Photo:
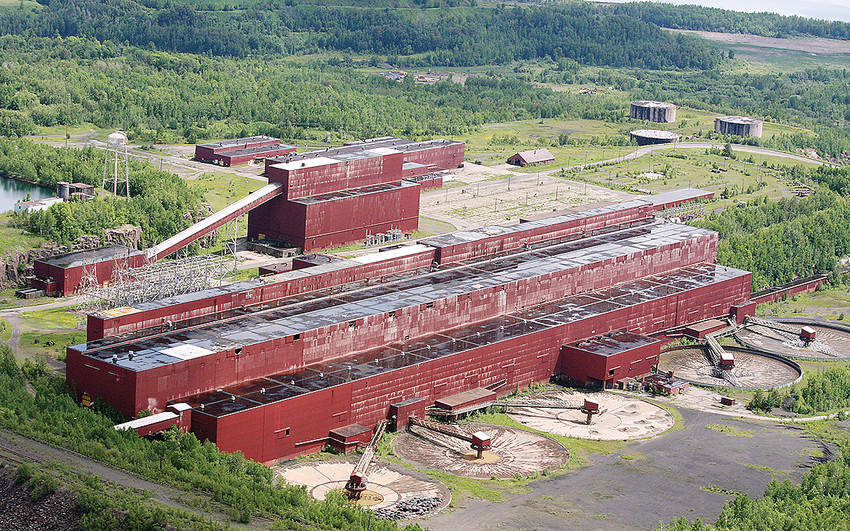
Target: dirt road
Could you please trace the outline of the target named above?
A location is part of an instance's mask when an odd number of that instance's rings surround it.
[[[145,491],[150,494],[150,500],[166,506],[210,519],[225,526],[229,525],[236,529],[265,529],[269,522],[264,520],[251,525],[242,525],[232,522],[224,515],[219,512],[206,509],[201,509],[185,504],[181,500],[194,499],[200,502],[209,501],[206,496],[181,490],[159,483],[147,480],[128,471],[106,465],[71,451],[55,447],[0,429],[0,462],[15,464],[23,461],[43,463],[53,461],[69,467],[78,473],[95,475],[103,481],[131,489],[141,493]]]

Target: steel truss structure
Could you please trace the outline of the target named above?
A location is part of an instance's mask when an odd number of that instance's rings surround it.
[[[196,256],[188,256],[188,247],[182,248],[173,254],[175,260],[159,262],[148,262],[143,267],[133,268],[129,267],[127,257],[116,256],[111,281],[102,284],[98,282],[95,265],[84,266],[82,279],[78,292],[84,296],[80,308],[85,314],[132,305],[220,286],[227,275],[235,275],[237,263],[236,251],[237,231],[237,224],[235,219],[225,227],[224,255],[212,254]]]

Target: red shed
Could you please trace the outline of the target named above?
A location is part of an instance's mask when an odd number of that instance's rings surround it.
[[[111,280],[113,271],[121,263],[126,262],[127,266],[132,268],[142,266],[145,262],[145,252],[118,245],[113,245],[97,249],[74,252],[37,260],[34,263],[34,273],[36,277],[32,283],[33,287],[45,290],[48,295],[71,295],[76,291],[87,271],[94,270],[97,282],[102,284]]]
[[[571,380],[583,385],[602,385],[612,388],[616,382],[627,377],[636,378],[651,373],[651,367],[657,364],[661,342],[652,338],[622,330],[613,332],[561,347],[559,369]]]
[[[555,162],[555,158],[547,148],[540,148],[538,149],[530,150],[517,153],[509,157],[507,161],[510,164],[523,167],[530,165],[541,165]]]

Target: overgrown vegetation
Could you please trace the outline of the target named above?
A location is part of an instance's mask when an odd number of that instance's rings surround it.
[[[648,2],[632,2],[624,4],[615,4],[612,8],[613,12],[656,24],[668,28],[733,33],[749,34],[781,38],[804,35],[845,40],[850,39],[850,24],[840,21],[831,21],[795,16],[785,16],[774,13],[764,12],[755,13],[689,5],[675,6],[671,4]]]
[[[443,9],[424,11],[378,9],[368,5],[342,6],[300,5],[296,2],[256,2],[251,8],[210,13],[186,2],[154,2],[126,0],[105,3],[94,0],[52,0],[36,13],[11,9],[0,15],[0,33],[48,37],[91,36],[102,42],[126,43],[171,51],[241,57],[257,53],[303,53],[328,50],[407,57],[404,62],[446,66],[490,65],[543,57],[565,57],[588,64],[650,68],[711,68],[721,59],[712,46],[691,36],[671,35],[653,24],[635,18],[617,15],[588,3],[555,4],[546,6],[480,7],[459,10]]]
[[[729,208],[692,224],[719,232],[718,263],[753,272],[753,289],[757,290],[817,273],[832,273],[838,278],[837,259],[850,253],[850,207],[846,199],[825,190],[821,190],[808,198],[782,199],[778,201],[763,200],[738,208]]]
[[[793,388],[789,391],[781,391],[774,389],[765,394],[762,390],[757,390],[748,406],[752,410],[768,412],[783,405],[793,412],[804,415],[828,412],[841,408],[850,408],[850,367],[830,367],[821,371],[809,373],[805,385],[797,389]]]
[[[151,479],[163,481],[183,489],[197,489],[210,494],[213,500],[229,506],[234,520],[250,520],[252,513],[273,518],[280,529],[395,529],[395,524],[378,520],[369,512],[343,504],[321,503],[312,500],[303,488],[274,485],[270,468],[244,458],[241,453],[223,454],[210,442],[201,443],[194,435],[170,431],[160,440],[152,441],[112,429],[115,422],[121,420],[108,406],[98,403],[92,410],[78,406],[66,391],[64,381],[48,374],[44,367],[27,362],[19,369],[8,346],[0,345],[0,426],[80,453],[112,465],[127,469]],[[23,386],[27,380],[35,391],[35,397],[28,393]],[[413,531],[419,526],[408,526]]]
[[[195,211],[200,205],[200,196],[188,188],[179,177],[157,169],[148,164],[131,161],[129,176],[131,200],[99,196],[95,200],[58,203],[47,210],[21,216],[19,222],[31,232],[67,245],[84,233],[103,237],[104,230],[126,224],[139,225],[142,229],[142,242],[146,247],[166,239],[191,224],[191,220],[185,217],[185,213]],[[60,180],[100,185],[103,171],[103,152],[93,148],[64,150],[22,139],[0,138],[0,175],[10,175],[37,183],[53,186]]]

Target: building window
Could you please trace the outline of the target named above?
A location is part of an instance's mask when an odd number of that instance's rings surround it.
[[[609,369],[608,374],[609,376],[613,376],[615,371],[615,369]]]
[[[293,341],[299,341],[301,338],[300,333],[298,334],[293,335]]]
[[[433,301],[431,302],[427,302],[425,305],[426,309],[427,307],[428,309],[433,308],[434,304]]]
[[[356,327],[356,321],[354,320],[348,322],[348,326],[349,328],[353,328]]]
[[[396,312],[395,311],[392,311],[388,312],[388,317],[390,318],[394,318],[396,314]]]

